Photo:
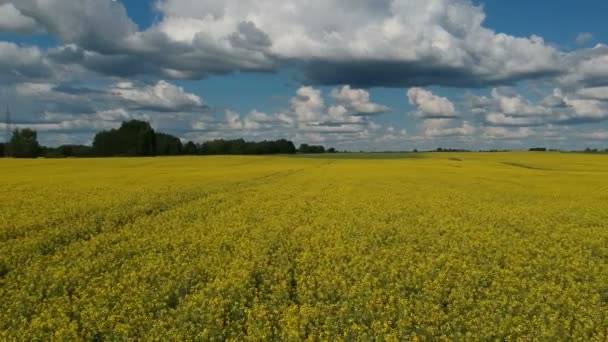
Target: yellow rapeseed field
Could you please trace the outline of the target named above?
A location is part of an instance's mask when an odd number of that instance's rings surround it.
[[[608,156],[556,153],[418,154],[417,158],[377,159],[265,157],[213,157],[35,160],[0,160],[0,341],[88,340],[93,341],[150,340],[162,341],[219,340],[426,340],[608,340]]]

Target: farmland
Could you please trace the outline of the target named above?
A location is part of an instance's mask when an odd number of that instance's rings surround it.
[[[407,158],[202,157],[40,160],[0,160],[0,341],[25,340],[235,340],[370,339],[381,335],[387,340],[569,339],[605,341],[608,337],[608,157],[599,155],[547,153],[439,153]]]

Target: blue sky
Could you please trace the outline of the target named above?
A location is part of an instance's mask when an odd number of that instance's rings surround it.
[[[11,110],[15,126],[36,128],[43,144],[90,143],[96,131],[118,127],[122,121],[135,118],[151,121],[156,129],[198,142],[216,138],[244,138],[253,140],[287,138],[299,143],[317,143],[355,150],[382,150],[423,149],[447,146],[481,149],[498,148],[521,149],[539,145],[567,149],[590,147],[608,148],[608,38],[603,16],[608,10],[608,3],[601,1],[552,1],[388,0],[322,1],[184,0],[134,1],[89,0],[9,1],[0,1],[0,98]]]

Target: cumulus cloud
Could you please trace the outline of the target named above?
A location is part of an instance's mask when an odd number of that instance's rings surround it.
[[[528,127],[511,128],[499,127],[484,127],[482,131],[482,135],[484,138],[495,139],[521,139],[528,138],[534,135],[534,131]]]
[[[583,98],[588,99],[599,100],[604,101],[608,101],[608,86],[604,86],[602,87],[596,87],[582,88],[577,90],[576,94]]]
[[[291,108],[297,120],[301,122],[318,122],[323,120],[322,117],[325,110],[325,101],[321,95],[321,91],[312,87],[306,86],[308,87],[302,87],[297,90],[296,96],[291,99]]]
[[[358,0],[354,2],[332,1],[309,3],[297,1],[253,1],[231,0],[219,2],[214,0],[193,2],[184,0],[167,0],[158,2],[158,7],[164,18],[158,28],[172,39],[186,43],[196,40],[198,34],[204,31],[207,38],[206,43],[218,46],[227,37],[242,36],[243,27],[255,28],[255,37],[262,37],[255,46],[280,60],[296,60],[306,63],[306,76],[312,83],[329,84],[347,83],[362,86],[384,85],[398,86],[438,84],[469,85],[512,81],[523,78],[554,74],[557,70],[557,52],[538,37],[519,38],[497,33],[482,26],[485,16],[481,8],[466,0],[441,0],[433,3],[420,0],[403,2]],[[182,24],[188,19],[187,28]],[[334,13],[342,13],[338,18]]]
[[[546,96],[542,100],[535,103],[509,89],[502,89],[494,88],[491,93],[491,97],[477,96],[469,96],[466,105],[472,112],[482,116],[485,122],[490,125],[499,126],[539,126],[547,124],[565,125],[590,123],[608,120],[608,102],[602,100],[604,90],[600,88],[582,88],[575,92],[564,93],[559,89],[554,89],[552,93]]]
[[[384,113],[391,109],[386,106],[371,102],[369,92],[362,89],[353,89],[347,85],[338,90],[339,89],[334,89],[331,94],[332,97],[352,111],[356,115],[360,115],[362,116],[379,114]]]
[[[563,71],[559,52],[538,37],[516,37],[495,32],[483,26],[485,15],[482,8],[474,5],[470,0],[442,0],[382,1],[360,0],[348,2],[334,0],[312,3],[299,1],[209,0],[163,0],[155,2],[159,15],[159,21],[142,32],[133,22],[120,2],[91,0],[73,1],[0,0],[18,19],[20,27],[28,20],[57,37],[65,44],[78,47],[78,63],[94,71],[113,76],[132,76],[140,74],[151,74],[167,78],[202,78],[212,74],[222,74],[238,71],[274,71],[287,64],[304,66],[305,79],[317,84],[350,84],[358,87],[447,85],[452,86],[480,86],[555,75]]]
[[[575,89],[583,87],[593,87],[608,86],[608,45],[599,44],[594,47],[589,49],[583,49],[572,52],[565,57],[565,63],[569,65],[568,72],[563,74],[558,78],[558,82],[565,88],[570,89]]]
[[[585,32],[578,34],[576,38],[576,42],[579,44],[585,44],[592,41],[594,38],[593,34],[588,32]]]
[[[469,137],[477,134],[484,137],[521,136],[528,132],[538,132],[548,125],[596,124],[608,120],[608,46],[602,44],[569,52],[560,51],[537,36],[518,37],[494,31],[484,26],[485,10],[470,0],[351,1],[205,0],[159,0],[154,2],[158,17],[150,27],[140,28],[133,21],[120,1],[80,0],[0,0],[0,32],[28,34],[41,32],[58,39],[58,46],[46,48],[0,41],[0,85],[11,89],[7,93],[19,108],[25,108],[24,122],[43,125],[40,130],[89,129],[109,126],[127,118],[144,117],[160,127],[204,134],[248,131],[253,136],[270,136],[284,133],[317,140],[349,141],[353,139],[401,139],[405,134],[397,128],[376,123],[373,116],[392,111],[386,106],[372,101],[367,87],[408,87],[407,95],[424,137]],[[240,114],[233,111],[212,111],[201,97],[162,79],[198,79],[237,72],[274,72],[284,68],[298,72],[297,79],[310,86],[300,87],[282,110],[272,113],[256,111]],[[424,87],[433,85],[455,87],[493,87],[492,91],[484,96],[468,96],[463,104],[453,99],[437,95]],[[521,81],[545,79],[544,88],[557,88],[539,99],[505,87]],[[576,39],[582,44],[592,42],[593,35],[584,33]],[[339,85],[329,93],[323,93],[318,85]],[[91,120],[89,126],[77,120]]]
[[[212,129],[218,131],[223,131],[254,132],[262,134],[271,131],[280,132],[284,128],[288,128],[292,122],[279,115],[271,115],[254,110],[247,115],[243,117],[237,112],[232,110],[225,110],[225,121],[223,122],[219,121],[210,126],[206,125],[206,130]]]
[[[255,110],[242,114],[232,110],[217,111],[207,106],[203,98],[167,81],[161,80],[155,83],[129,82],[123,81],[94,87],[78,84],[42,82],[29,82],[7,87],[17,109],[14,116],[19,125],[31,127],[38,130],[45,136],[45,132],[57,134],[90,132],[117,127],[123,120],[138,119],[150,121],[154,127],[186,138],[197,132],[209,138],[218,137],[245,137],[260,139],[303,136],[309,134],[315,134],[332,141],[340,141],[376,138],[382,136],[386,139],[402,136],[402,131],[386,128],[373,122],[370,117],[389,108],[372,101],[368,92],[348,86],[334,89],[326,94],[314,87],[300,87],[289,101],[284,109],[273,113],[267,113]]]
[[[513,116],[507,115],[503,113],[488,113],[485,118],[487,123],[491,125],[502,126],[528,126],[541,125],[545,123],[545,119],[538,117],[529,117]]]
[[[430,118],[448,118],[456,116],[456,110],[454,104],[447,98],[438,96],[427,90],[420,88],[410,88],[407,93],[410,104],[416,106],[418,111],[416,116]]]
[[[578,134],[578,136],[585,139],[598,140],[608,140],[608,131],[595,131],[591,132],[586,132]]]
[[[43,142],[48,142],[49,137],[64,133],[81,139],[87,136],[91,137],[96,131],[118,127],[122,121],[137,119],[149,121],[156,127],[175,132],[191,129],[191,122],[210,116],[210,110],[204,103],[202,98],[166,81],[150,84],[135,82],[123,82],[106,84],[92,88],[77,84],[38,82],[21,83],[13,86],[4,86],[2,92],[11,98],[11,106],[13,110],[13,119],[17,127],[29,127],[40,131]]]
[[[354,89],[349,86],[345,86],[339,89],[333,89],[330,94],[334,103],[327,104],[322,94],[321,90],[309,86],[305,86],[298,89],[295,96],[290,100],[290,108],[286,115],[291,117],[301,130],[316,132],[343,132],[347,131],[351,132],[362,131],[370,121],[369,116],[385,112],[389,110],[386,106],[374,103],[370,99],[369,93],[361,89]]]
[[[11,3],[6,3],[4,4],[0,4],[0,32],[23,33],[35,33],[41,31],[41,29],[37,23],[33,18],[25,16]]]
[[[207,139],[218,137],[218,131],[224,137],[242,137],[254,139],[283,138],[288,138],[297,142],[330,143],[342,143],[361,141],[385,141],[403,139],[407,134],[406,130],[392,127],[386,127],[373,121],[371,115],[386,111],[388,107],[372,102],[368,92],[360,89],[354,89],[349,86],[334,89],[324,95],[320,89],[308,86],[304,86],[299,88],[291,99],[289,99],[287,108],[271,114],[253,110],[244,115],[232,110],[227,110],[215,120],[207,121],[197,121],[192,123],[192,128],[197,131],[204,132],[205,136],[193,135],[202,138]]]
[[[507,115],[514,116],[530,116],[543,115],[548,113],[547,108],[543,107],[545,106],[531,104],[527,99],[517,94],[511,94],[503,92],[497,88],[492,89],[492,98],[495,99],[501,112]]]
[[[12,80],[15,81],[30,80],[48,78],[52,76],[53,71],[41,50],[36,47],[23,47],[13,43],[0,41],[0,74],[2,77],[2,81],[7,82]]]
[[[199,96],[187,92],[182,88],[162,80],[153,85],[143,86],[137,86],[131,82],[123,82],[115,84],[110,90],[113,94],[125,100],[130,102],[140,109],[151,109],[159,111],[177,111],[185,109],[199,108],[203,106],[203,101]]]
[[[475,133],[476,129],[473,125],[466,121],[459,123],[455,120],[451,119],[447,119],[425,119],[423,122],[424,131],[423,132],[424,137],[429,138],[454,137],[464,137],[471,136]]]
[[[78,1],[54,0],[41,1],[33,0],[1,0],[0,3],[11,4],[22,14],[32,19],[45,29],[45,31],[55,35],[66,43],[72,43],[84,48],[103,53],[116,53],[120,51],[123,41],[137,32],[137,27],[129,17],[123,5],[119,3],[111,1],[83,0]]]

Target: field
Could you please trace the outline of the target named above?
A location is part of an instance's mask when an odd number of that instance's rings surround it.
[[[0,341],[45,341],[62,340],[120,341],[129,339],[168,341],[209,340],[370,340],[378,336],[385,340],[608,340],[608,156],[550,153],[443,154],[421,154],[413,158],[194,157],[135,159],[0,160]]]

